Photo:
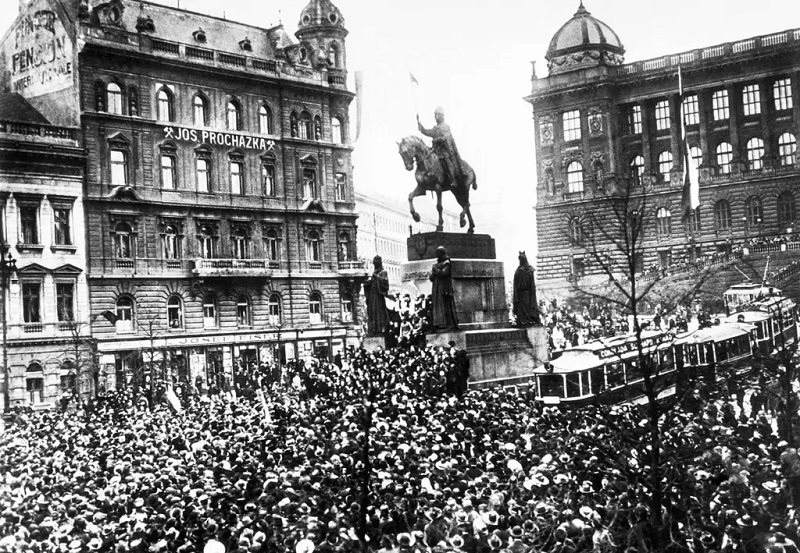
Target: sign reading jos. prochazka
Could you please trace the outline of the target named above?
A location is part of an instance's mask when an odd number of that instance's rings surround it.
[[[218,145],[222,145],[234,148],[251,149],[266,151],[274,150],[276,141],[262,137],[241,135],[216,131],[207,129],[196,129],[168,126],[164,128],[164,138],[168,140],[191,142],[198,144]]]
[[[71,40],[56,13],[49,9],[48,3],[43,1],[34,1],[25,7],[13,31],[13,47],[7,54],[7,61],[11,79],[11,90],[29,98],[58,91],[72,86],[74,77],[73,70],[73,49]]]

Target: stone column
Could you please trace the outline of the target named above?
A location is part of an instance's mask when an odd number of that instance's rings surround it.
[[[669,97],[669,108],[670,120],[674,122],[671,126],[671,151],[673,159],[673,168],[682,167],[684,162],[682,155],[683,145],[681,144],[682,140],[682,134],[683,122],[681,119],[681,97],[678,93]]]
[[[698,97],[699,117],[699,137],[702,156],[701,167],[701,175],[708,175],[711,167],[712,152],[709,151],[708,132],[711,119],[710,112],[711,100],[709,91],[705,90],[701,90],[697,92]]]
[[[647,180],[648,182],[653,172],[653,164],[651,148],[650,114],[649,107],[649,102],[645,101],[640,103],[642,124],[642,155],[644,159],[644,176],[643,180]]]

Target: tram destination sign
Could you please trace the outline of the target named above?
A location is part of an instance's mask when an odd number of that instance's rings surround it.
[[[598,351],[598,356],[603,359],[617,356],[637,350],[637,339],[633,336],[621,343],[609,346]],[[643,351],[653,348],[670,340],[674,337],[672,333],[669,332],[655,336],[641,338],[641,346]]]
[[[169,126],[164,127],[164,138],[168,140],[173,140],[197,144],[220,145],[234,148],[251,149],[263,151],[271,151],[275,149],[275,141],[264,137],[250,136],[236,134],[216,131],[209,129],[197,129]]]

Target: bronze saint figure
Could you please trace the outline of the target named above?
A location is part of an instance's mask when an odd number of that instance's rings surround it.
[[[457,330],[458,324],[451,272],[451,262],[444,247],[440,246],[436,248],[437,261],[432,267],[430,278],[432,285],[431,303],[432,307],[432,326],[438,331],[448,331]]]
[[[529,264],[525,251],[520,251],[518,257],[519,261],[519,265],[515,272],[513,284],[513,313],[516,318],[517,325],[522,326],[529,326],[541,324],[536,295],[534,275],[534,268]]]
[[[386,297],[389,291],[389,281],[387,272],[383,268],[381,256],[375,256],[373,260],[374,269],[373,273],[364,284],[364,290],[366,299],[367,311],[367,331],[369,335],[384,335],[388,329],[389,319],[389,315],[386,303]]]

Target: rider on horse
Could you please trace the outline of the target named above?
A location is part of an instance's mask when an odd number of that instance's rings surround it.
[[[440,106],[435,109],[434,114],[437,125],[430,129],[426,129],[419,120],[419,116],[417,116],[418,128],[421,133],[432,138],[432,146],[433,150],[440,158],[447,177],[447,181],[452,182],[454,188],[458,188],[464,185],[464,174],[462,168],[462,161],[448,124],[444,120],[444,109]],[[476,183],[473,181],[473,189],[477,188]]]

